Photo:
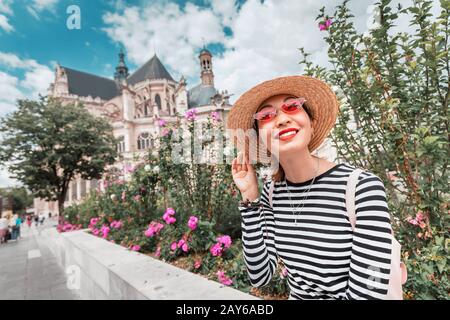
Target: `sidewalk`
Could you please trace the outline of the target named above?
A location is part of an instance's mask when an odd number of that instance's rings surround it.
[[[72,293],[66,286],[66,276],[63,268],[58,265],[56,260],[48,248],[39,244],[40,230],[56,225],[56,220],[51,220],[47,219],[43,226],[34,227],[34,222],[31,228],[24,224],[21,228],[21,238],[17,241],[8,241],[8,243],[0,245],[0,300],[32,300],[36,299],[41,300],[72,300],[79,299],[77,295]]]

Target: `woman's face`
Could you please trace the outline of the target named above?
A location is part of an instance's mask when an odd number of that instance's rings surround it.
[[[264,115],[276,111],[276,115],[272,118],[267,120],[257,120],[259,135],[264,137],[263,142],[271,153],[276,156],[308,149],[308,145],[311,139],[312,131],[311,122],[309,117],[305,110],[301,107],[297,108],[293,107],[288,107],[297,104],[302,105],[302,100],[290,95],[283,94],[271,97],[263,102],[258,109],[257,113]],[[284,104],[285,108],[281,108]]]

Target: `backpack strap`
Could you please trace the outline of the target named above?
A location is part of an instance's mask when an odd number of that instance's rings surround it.
[[[358,178],[362,171],[361,169],[355,169],[355,170],[351,172],[349,177],[348,180],[346,190],[346,204],[347,212],[352,229],[353,231],[355,228],[356,221],[355,204],[355,199],[356,187],[358,180]]]
[[[274,185],[274,181],[272,180],[270,185],[269,192],[268,196],[269,198],[270,207],[273,209],[273,197]]]

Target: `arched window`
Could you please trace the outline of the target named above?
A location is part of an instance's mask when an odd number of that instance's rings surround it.
[[[137,143],[138,150],[143,150],[148,148],[151,147],[151,138],[149,133],[147,132],[143,132],[138,136]]]
[[[161,110],[161,99],[159,95],[160,94],[156,94],[155,99],[155,101],[158,107],[158,110]]]
[[[117,139],[119,140],[117,144],[117,151],[120,153],[125,152],[125,137],[123,136],[119,136]]]

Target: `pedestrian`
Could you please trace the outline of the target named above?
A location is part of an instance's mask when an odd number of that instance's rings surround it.
[[[21,217],[17,214],[14,215],[15,221],[15,225],[13,229],[15,234],[15,239],[18,240],[21,236],[21,227],[22,221]]]
[[[339,103],[331,88],[321,80],[305,76],[289,76],[266,81],[247,91],[236,101],[228,116],[227,130],[251,131],[251,136],[235,136],[240,153],[232,162],[232,177],[242,196],[239,208],[241,213],[243,236],[243,256],[252,287],[266,286],[276,272],[279,263],[287,276],[290,289],[290,299],[329,299],[333,300],[362,299],[390,299],[391,288],[395,289],[396,299],[402,299],[400,281],[391,281],[391,261],[393,271],[400,269],[401,264],[394,250],[399,253],[400,246],[391,235],[391,223],[383,181],[370,171],[356,168],[348,163],[337,164],[312,154],[324,141],[335,123],[339,109]],[[272,164],[272,181],[263,184],[262,194],[258,187],[258,180],[253,165],[257,162]],[[357,195],[357,201],[346,193],[348,182],[353,195]]]
[[[35,213],[34,218],[35,226],[38,227],[39,219],[38,215],[36,214]]]
[[[44,212],[43,214],[42,212],[39,216],[39,219],[40,225],[43,225],[45,218]]]
[[[30,228],[31,228],[32,220],[32,219],[31,215],[27,215],[26,220],[26,222],[29,227]]]
[[[11,240],[17,240],[17,230],[16,225],[17,219],[17,215],[15,214],[16,215],[12,215],[9,220],[9,226],[11,230]]]
[[[7,218],[5,217],[1,217],[0,220],[0,244],[8,242],[7,241],[7,237],[9,225],[9,222]]]

